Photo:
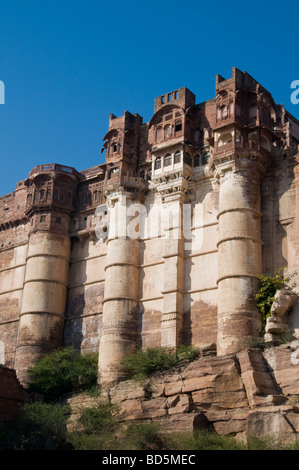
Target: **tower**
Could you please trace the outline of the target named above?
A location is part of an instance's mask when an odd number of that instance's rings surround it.
[[[22,383],[26,383],[27,377],[27,370],[34,365],[39,358],[62,345],[62,340],[67,289],[68,283],[68,268],[70,252],[69,225],[70,215],[73,208],[77,173],[71,168],[54,164],[37,167],[31,172],[27,182],[28,190],[26,213],[31,225],[27,250],[24,285],[20,315],[15,362],[15,367],[19,379]]]
[[[234,353],[247,346],[252,339],[259,336],[261,325],[260,317],[255,301],[255,297],[259,283],[257,275],[262,273],[262,252],[260,194],[261,179],[270,164],[270,154],[272,145],[271,116],[275,112],[271,95],[247,74],[234,69],[232,78],[227,81],[218,76],[216,87],[216,125],[214,129],[214,142],[213,161],[220,184],[218,221],[219,222],[218,257],[218,304],[217,355]]]

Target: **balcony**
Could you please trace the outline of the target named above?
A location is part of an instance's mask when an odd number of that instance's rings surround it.
[[[48,172],[49,171],[54,172],[52,171],[66,173],[70,175],[77,175],[77,171],[73,168],[54,163],[55,164],[51,164],[39,165],[34,167],[29,174],[29,178],[33,177],[34,176],[38,173]]]
[[[265,156],[269,156],[269,155],[271,151],[266,148],[260,144],[257,143],[251,140],[240,138],[242,139],[238,142],[231,142],[227,143],[215,148],[214,151],[214,156],[221,156],[222,154],[226,154],[233,151],[252,150],[260,153]]]

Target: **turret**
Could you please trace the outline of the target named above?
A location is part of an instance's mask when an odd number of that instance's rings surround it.
[[[27,182],[28,190],[26,213],[31,225],[28,246],[23,293],[20,316],[15,363],[15,367],[20,381],[26,384],[27,376],[27,369],[33,366],[40,357],[58,347],[62,344],[63,327],[68,281],[68,270],[70,251],[69,226],[70,216],[74,203],[74,197],[77,175],[76,171],[71,168],[58,165],[44,165],[35,168],[31,173]]]

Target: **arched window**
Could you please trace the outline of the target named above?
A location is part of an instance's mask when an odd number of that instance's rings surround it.
[[[164,127],[164,135],[166,139],[171,137],[171,126],[172,125],[168,124]]]
[[[197,154],[194,158],[194,167],[196,167],[200,166],[200,156],[198,155]]]
[[[172,163],[172,158],[171,154],[167,154],[164,158],[164,167],[170,166]]]
[[[181,161],[181,152],[179,151],[177,151],[174,156],[174,164],[180,163]]]
[[[269,140],[263,136],[261,136],[260,142],[261,146],[268,150],[269,152],[271,149],[271,148]]]
[[[154,169],[156,170],[161,168],[161,157],[157,157],[154,164]]]
[[[156,141],[161,139],[162,137],[162,127],[158,127],[156,130]]]

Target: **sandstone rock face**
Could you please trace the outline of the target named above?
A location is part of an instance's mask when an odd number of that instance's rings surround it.
[[[234,435],[237,439],[245,441],[252,435],[260,436],[269,435],[292,442],[299,439],[299,363],[296,344],[286,344],[263,351],[259,349],[246,349],[239,353],[219,357],[213,356],[202,356],[192,363],[151,377],[145,385],[130,381],[121,382],[108,390],[111,401],[120,407],[121,420],[148,420],[161,423],[164,432],[184,432],[199,429],[210,429],[222,435]]]
[[[271,316],[267,320],[265,330],[265,341],[275,341],[275,335],[280,334],[285,332],[289,330],[287,315],[295,303],[297,299],[297,295],[293,292],[286,289],[279,289],[275,295],[274,301],[271,308]]]

